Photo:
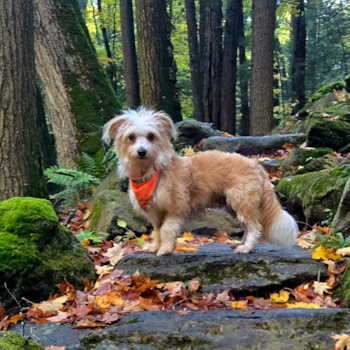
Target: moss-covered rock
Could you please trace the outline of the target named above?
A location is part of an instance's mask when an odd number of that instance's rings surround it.
[[[313,160],[321,157],[332,152],[332,149],[328,148],[308,149],[304,149],[298,148],[294,150],[294,151],[290,153],[283,163],[283,170],[290,170],[291,165],[292,166],[296,167],[300,166],[303,166]]]
[[[346,84],[342,81],[336,81],[338,82],[334,82],[327,84],[321,88],[311,97],[310,102],[314,102],[317,101],[324,96],[328,94],[333,92],[335,90],[341,90],[346,87]]]
[[[72,233],[63,227],[59,226],[57,217],[50,202],[45,200],[27,197],[28,198],[13,198],[0,204],[0,300],[6,307],[14,302],[3,287],[5,282],[13,294],[19,299],[25,297],[33,301],[39,301],[46,298],[57,290],[56,285],[67,280],[77,287],[82,285],[82,279],[93,279],[95,275],[94,265],[88,256],[85,250]]]
[[[341,162],[345,162],[343,157],[337,157],[331,155],[331,154],[327,154],[323,156],[315,159],[311,159],[306,165],[301,168],[296,170],[295,174],[303,174],[311,172],[321,171],[327,169],[336,168]],[[350,163],[350,161],[346,161],[345,163]]]
[[[348,264],[344,272],[341,277],[340,283],[336,290],[334,294],[334,298],[338,298],[342,300],[343,302],[343,307],[350,307],[350,259],[348,259]]]
[[[129,199],[127,193],[117,190],[106,190],[101,191],[96,197],[95,195],[92,204],[93,212],[90,224],[90,228],[97,231],[104,232],[109,234],[109,239],[112,239],[118,235],[124,234],[127,229],[132,230],[135,234],[140,235],[147,232],[147,221],[136,212],[133,209]],[[127,223],[127,228],[118,227],[118,219],[119,219]]]
[[[330,172],[327,170],[299,175],[282,179],[277,185],[276,190],[280,197],[282,205],[286,207],[289,212],[302,214],[307,218],[309,223],[313,223],[333,219],[329,217],[329,212],[325,212],[325,209],[330,209],[332,213],[336,212],[344,188],[350,173],[350,165],[344,165]]]
[[[41,346],[35,343],[27,338],[25,338],[18,334],[11,332],[1,332],[0,330],[0,349],[3,350],[43,350],[45,349]]]

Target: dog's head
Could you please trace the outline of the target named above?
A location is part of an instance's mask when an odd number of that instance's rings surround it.
[[[157,167],[168,163],[171,157],[173,148],[167,133],[170,133],[174,140],[176,137],[176,129],[170,117],[163,111],[157,112],[153,110],[142,107],[136,110],[123,111],[123,114],[112,119],[103,127],[103,139],[106,143],[110,143],[110,139],[114,139],[115,145],[115,151],[119,160],[119,169],[122,176],[146,176]]]

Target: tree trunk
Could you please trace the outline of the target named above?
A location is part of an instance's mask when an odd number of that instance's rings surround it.
[[[251,71],[251,93],[250,116],[250,134],[253,136],[259,136],[268,134],[273,128],[273,62],[274,40],[274,34],[276,15],[276,0],[253,0],[252,17],[252,48]]]
[[[117,92],[116,70],[115,64],[113,60],[113,55],[111,50],[110,49],[109,40],[108,38],[106,25],[103,19],[102,6],[102,0],[97,0],[98,9],[100,18],[100,27],[102,32],[103,40],[108,60],[107,68],[106,69],[107,75],[112,86],[114,91]]]
[[[214,128],[221,129],[221,81],[222,59],[222,0],[209,0],[206,7],[206,17],[204,50],[205,56],[203,65],[204,69],[203,100],[205,121],[214,123]]]
[[[240,7],[239,4],[240,0],[228,0],[226,11],[226,19],[222,70],[221,103],[221,129],[235,136],[236,130],[236,92],[237,70],[237,51],[239,39],[239,16],[238,16]]]
[[[38,139],[38,124],[35,95],[35,66],[34,37],[33,0],[0,0],[0,87],[0,202],[15,196],[29,196],[42,197],[46,195],[46,187],[42,171],[42,162]]]
[[[196,16],[195,0],[185,0],[186,10],[186,14],[188,33],[189,54],[190,58],[191,78],[192,91],[192,95],[194,106],[194,118],[200,121],[204,121],[204,111],[202,99],[203,97],[203,88],[201,75],[200,68],[201,66],[199,53],[198,34]]]
[[[303,108],[305,104],[305,72],[306,50],[306,37],[305,16],[305,12],[304,0],[299,0],[299,3],[297,7],[298,13],[292,16],[293,28],[293,41],[292,74],[292,101],[297,104],[293,108],[292,114],[296,114],[299,110]]]
[[[240,63],[239,70],[240,94],[241,100],[241,136],[249,136],[250,132],[249,111],[248,82],[249,80],[249,63],[247,62],[245,49],[246,43],[244,31],[245,23],[243,11],[243,0],[239,0],[239,18],[238,16],[239,24],[239,65]]]
[[[80,11],[77,0],[35,0],[35,42],[36,62],[40,88],[44,103],[46,115],[49,117],[54,135],[59,165],[65,167],[74,167],[74,158],[81,151],[89,153],[96,153],[101,147],[101,126],[119,111],[119,107],[116,96],[99,62]]]
[[[179,87],[176,82],[176,72],[177,70],[173,55],[173,47],[170,41],[171,25],[166,10],[166,0],[136,0],[136,10],[138,41],[139,70],[141,103],[148,107],[166,111],[172,118],[174,122],[182,120],[179,98]]]
[[[140,106],[140,98],[139,83],[137,61],[134,30],[133,13],[132,0],[120,0],[120,15],[121,19],[122,39],[123,54],[124,68],[124,73],[126,85],[126,98],[128,106],[129,107],[134,109]]]

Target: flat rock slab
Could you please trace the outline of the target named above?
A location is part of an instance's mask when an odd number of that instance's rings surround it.
[[[255,137],[246,137],[244,136],[231,138],[225,137],[216,136],[208,138],[203,144],[202,149],[203,151],[210,150],[218,150],[231,153],[235,152],[246,156],[251,155],[261,154],[263,152],[273,152],[283,148],[284,143],[290,143],[294,145],[299,145],[306,141],[306,134],[284,134],[282,135],[269,136]]]
[[[342,309],[280,309],[278,310],[210,310],[205,314],[193,311],[184,316],[171,312],[142,312],[129,315],[123,318],[114,325],[106,327],[100,332],[93,333],[89,330],[82,330],[72,329],[70,325],[63,325],[50,323],[37,325],[27,325],[24,332],[45,347],[65,345],[67,350],[125,350],[138,349],[142,350],[203,349],[268,350],[272,349],[295,350],[308,350],[312,349],[325,350],[332,349],[335,342],[330,336],[350,332],[350,311]],[[13,330],[18,333],[22,333],[22,328],[17,326]]]
[[[115,268],[124,270],[126,274],[132,274],[138,270],[142,275],[149,276],[153,279],[158,279],[166,282],[175,281],[187,281],[193,279],[198,279],[202,283],[204,292],[219,292],[229,288],[235,293],[245,293],[278,290],[282,286],[292,288],[300,284],[316,279],[320,269],[322,278],[326,276],[326,269],[324,264],[313,259],[310,253],[296,246],[288,248],[281,248],[277,246],[268,244],[259,244],[254,253],[246,254],[235,254],[228,244],[215,243],[200,247],[197,252],[181,253],[158,257],[154,254],[140,254],[124,257]]]

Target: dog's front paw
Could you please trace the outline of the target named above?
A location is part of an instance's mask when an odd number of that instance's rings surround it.
[[[173,253],[173,252],[175,248],[176,247],[172,244],[162,244],[160,248],[157,253],[157,256],[161,256],[166,255]]]
[[[159,247],[159,245],[154,242],[150,243],[146,242],[145,243],[142,250],[143,252],[152,253],[156,253],[158,251]]]
[[[252,247],[250,247],[246,245],[239,245],[235,250],[234,252],[237,254],[247,254],[253,251],[255,249]]]

